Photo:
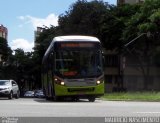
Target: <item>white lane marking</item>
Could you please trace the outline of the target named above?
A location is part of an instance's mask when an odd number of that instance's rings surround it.
[[[135,112],[133,113],[145,114],[160,114],[160,112]]]

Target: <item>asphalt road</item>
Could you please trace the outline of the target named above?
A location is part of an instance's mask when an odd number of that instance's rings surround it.
[[[29,98],[24,98],[9,100],[4,98],[0,98],[0,116],[23,117],[107,117],[114,116],[118,117],[137,116],[160,116],[160,103],[158,102],[134,102],[114,101],[107,101],[97,100],[94,102],[89,102],[86,100],[81,100],[78,102],[62,102],[46,101],[45,99]]]

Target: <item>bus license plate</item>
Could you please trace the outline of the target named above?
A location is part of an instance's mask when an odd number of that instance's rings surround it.
[[[76,94],[81,95],[85,95],[85,92],[79,92]]]

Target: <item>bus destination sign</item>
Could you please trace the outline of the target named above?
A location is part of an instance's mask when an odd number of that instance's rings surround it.
[[[93,43],[87,43],[89,42],[85,43],[80,43],[76,42],[78,43],[74,42],[76,43],[61,43],[60,47],[61,45],[61,48],[92,48],[96,45]]]

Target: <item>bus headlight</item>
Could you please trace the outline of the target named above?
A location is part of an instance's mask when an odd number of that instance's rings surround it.
[[[59,83],[62,85],[65,85],[65,83],[63,82]]]
[[[54,82],[57,84],[62,85],[64,86],[65,84],[66,83],[57,78],[54,78]]]
[[[97,85],[101,83],[99,80],[95,83],[97,83]]]
[[[102,79],[98,80],[96,82],[97,86],[98,85],[104,82],[104,80]]]

